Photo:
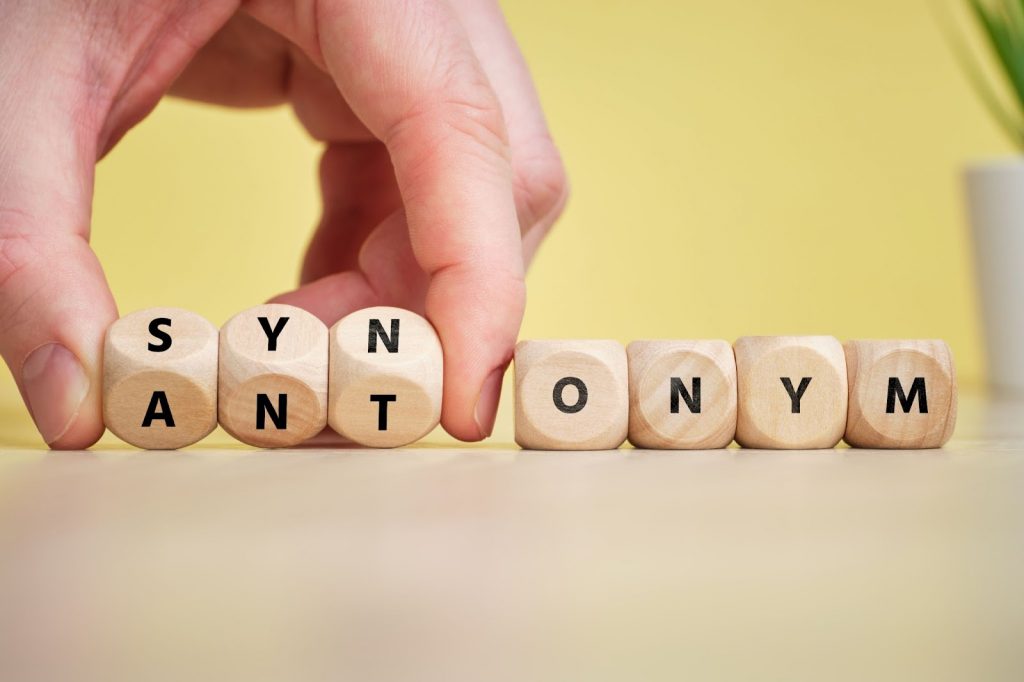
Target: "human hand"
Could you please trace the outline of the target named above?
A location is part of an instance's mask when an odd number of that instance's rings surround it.
[[[94,164],[167,93],[233,106],[262,106],[289,102],[312,136],[326,143],[320,170],[324,215],[309,247],[302,272],[302,287],[274,299],[307,308],[329,323],[358,308],[380,304],[399,305],[425,314],[439,331],[445,355],[443,426],[458,439],[477,440],[491,432],[503,371],[511,357],[525,305],[524,268],[564,205],[568,187],[526,68],[498,7],[492,0],[249,0],[183,0],[154,3],[131,0],[43,0],[0,5],[0,242],[0,349],[44,439],[53,448],[86,448],[101,436],[101,352],[104,330],[118,315],[100,266],[88,245]]]

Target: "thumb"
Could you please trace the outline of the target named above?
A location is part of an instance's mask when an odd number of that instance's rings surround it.
[[[101,402],[101,351],[105,329],[116,317],[116,310],[96,257],[82,237],[70,231],[58,231],[51,227],[42,228],[32,216],[7,209],[0,214],[0,352],[12,372],[40,434],[49,446],[56,449],[81,449],[92,445],[103,433]]]
[[[0,134],[0,354],[8,365],[43,439],[54,449],[80,449],[92,445],[103,433],[101,402],[101,352],[105,329],[118,315],[97,258],[87,244],[96,147],[69,117],[56,115],[60,108],[33,104],[33,97],[11,97],[0,103],[0,129],[9,134]]]

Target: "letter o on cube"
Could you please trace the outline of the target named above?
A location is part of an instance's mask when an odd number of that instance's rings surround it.
[[[515,349],[515,440],[522,448],[549,450],[597,450],[618,448],[627,436],[629,409],[627,360],[625,350],[619,342],[604,340],[555,341],[521,341]]]

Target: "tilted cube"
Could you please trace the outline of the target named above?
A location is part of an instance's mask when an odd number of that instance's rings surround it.
[[[280,304],[265,304],[237,313],[220,330],[219,389],[219,419],[222,427],[241,442],[260,447],[287,447],[297,445],[320,432],[327,424],[328,376],[328,329],[317,317],[297,307]]]

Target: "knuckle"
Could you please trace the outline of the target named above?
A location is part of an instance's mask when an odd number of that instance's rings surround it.
[[[569,181],[564,165],[556,148],[549,137],[539,143],[535,144],[536,150],[514,162],[514,186],[521,220],[526,229],[542,224],[551,223],[560,215],[569,197]]]
[[[496,313],[501,317],[521,318],[525,308],[527,291],[522,269],[511,263],[474,261],[461,263],[446,267],[434,274],[431,288],[432,294],[457,299],[471,309]]]
[[[49,281],[41,268],[44,261],[43,246],[34,234],[17,228],[15,224],[22,223],[22,213],[0,209],[0,329],[5,333],[13,333],[15,329],[28,322],[31,317],[28,313],[32,307],[47,291]]]
[[[509,164],[509,144],[503,113],[495,96],[486,82],[469,80],[446,88],[443,96],[424,98],[397,120],[384,140],[389,148],[401,147],[407,138],[415,138],[421,149],[434,150],[446,148],[455,149],[459,154],[481,157],[491,163],[498,162],[506,168]]]
[[[29,268],[39,261],[41,255],[38,243],[32,232],[26,231],[19,226],[24,224],[28,218],[24,212],[12,209],[0,209],[0,288],[5,287],[15,276]]]
[[[479,92],[467,93],[465,97],[446,99],[441,108],[444,122],[454,130],[481,147],[487,148],[503,158],[508,158],[508,141],[503,114],[496,100],[487,88],[473,88]]]
[[[484,293],[481,302],[485,309],[504,311],[508,317],[517,320],[516,329],[525,311],[527,290],[524,277],[520,274],[507,271],[495,276],[491,287],[482,287]]]

